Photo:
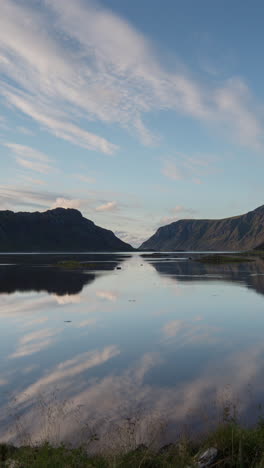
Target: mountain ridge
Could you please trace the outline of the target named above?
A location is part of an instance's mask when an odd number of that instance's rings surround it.
[[[15,212],[8,210],[0,211],[0,251],[5,252],[19,252],[48,251],[52,252],[61,251],[86,251],[90,250],[101,251],[113,251],[117,250],[124,251],[132,251],[133,247],[119,239],[112,231],[98,226],[92,221],[84,217],[81,212],[75,209],[56,208],[42,212]]]
[[[255,248],[264,244],[264,204],[256,209],[242,215],[237,215],[232,217],[219,219],[203,219],[199,220],[191,219],[185,219],[176,221],[161,227],[147,240],[140,246],[140,249],[169,250],[228,250],[232,251],[237,250],[247,250]]]

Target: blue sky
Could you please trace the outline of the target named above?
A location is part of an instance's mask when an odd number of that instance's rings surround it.
[[[0,37],[0,209],[42,211],[58,206],[78,208],[84,215],[100,225],[111,229],[123,239],[137,246],[161,225],[182,218],[219,218],[243,213],[263,204],[264,99],[262,46],[264,37],[263,26],[264,5],[262,1],[224,0],[220,2],[185,0],[102,0],[98,2],[81,0],[1,0]]]

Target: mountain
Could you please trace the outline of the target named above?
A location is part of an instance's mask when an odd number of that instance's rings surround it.
[[[99,227],[89,220],[83,217],[79,210],[71,209],[56,208],[42,213],[38,212],[31,213],[25,212],[0,211],[0,251],[5,252],[62,251],[130,251],[134,249],[128,244],[116,237],[112,231]]]
[[[264,204],[262,206],[246,214],[239,216],[217,220],[193,220],[195,219],[180,220],[159,228],[156,233],[141,245],[140,249],[152,249],[164,251],[168,250],[192,250],[196,251],[200,250],[246,250],[255,248],[264,244]]]

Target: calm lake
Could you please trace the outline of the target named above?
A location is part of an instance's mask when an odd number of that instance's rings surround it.
[[[242,421],[252,423],[260,416],[264,385],[264,260],[246,264],[206,265],[194,261],[195,254],[175,253],[156,257],[140,253],[126,254],[40,255],[0,255],[0,395],[1,403],[0,439],[21,443],[48,438],[52,441],[66,440],[78,443],[97,433],[99,440],[93,443],[108,445],[121,438],[120,434],[133,432],[136,443],[147,442],[153,435],[163,442],[169,441],[180,431],[194,431],[203,430],[221,418],[225,407],[234,405]],[[92,264],[88,269],[71,271],[53,266],[60,260],[75,258]]]

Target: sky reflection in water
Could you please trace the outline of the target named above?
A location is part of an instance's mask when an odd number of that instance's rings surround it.
[[[264,382],[264,344],[263,340],[264,318],[264,262],[258,260],[255,264],[207,266],[184,259],[150,259],[135,255],[131,257],[114,259],[111,270],[111,255],[107,270],[83,272],[59,271],[48,267],[12,266],[0,266],[0,349],[1,439],[17,441],[17,415],[21,416],[22,431],[29,431],[33,441],[47,436],[73,440],[81,440],[81,433],[86,423],[102,432],[107,431],[128,417],[139,415],[140,423],[165,420],[170,423],[168,432],[174,427],[180,428],[189,420],[202,426],[205,422],[201,415],[205,407],[208,416],[214,417],[228,398],[235,401],[242,417],[253,420],[256,416],[257,405],[262,402]],[[40,403],[43,399],[53,405],[56,418],[48,421]],[[64,398],[67,406],[59,405]],[[115,268],[120,260],[121,270]]]

